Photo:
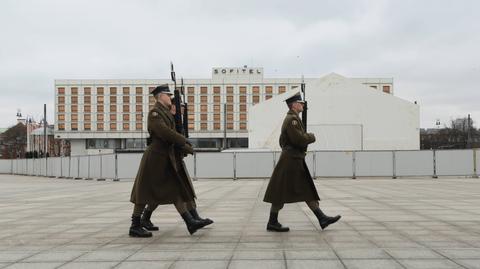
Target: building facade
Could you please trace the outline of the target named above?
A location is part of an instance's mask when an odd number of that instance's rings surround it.
[[[160,84],[168,83],[173,86],[171,79],[149,79],[121,80],[55,80],[55,137],[70,140],[71,155],[80,155],[112,152],[116,149],[136,149],[143,148],[145,139],[148,135],[146,123],[147,114],[155,102],[149,91]],[[248,112],[252,106],[292,89],[300,87],[301,78],[265,78],[263,68],[251,68],[246,66],[238,68],[213,68],[211,79],[184,79],[185,98],[188,105],[189,132],[192,142],[197,148],[215,150],[226,148],[248,147]],[[369,79],[357,78],[364,84],[393,95],[393,79]],[[316,78],[307,78],[306,82]]]

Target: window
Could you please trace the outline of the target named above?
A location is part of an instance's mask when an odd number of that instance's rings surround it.
[[[87,131],[91,130],[91,123],[84,123],[84,130],[88,130]]]
[[[142,118],[143,115],[141,114],[136,114],[136,121],[142,121],[143,116]]]
[[[213,93],[216,94],[220,94],[221,92],[221,88],[217,86],[213,87]]]
[[[188,114],[188,119],[190,122],[195,120],[195,115],[193,114]]]
[[[71,130],[77,131],[78,129],[78,123],[71,123]]]
[[[91,121],[91,114],[84,114],[84,121]]]
[[[135,88],[136,90],[136,94],[139,95],[143,95],[143,88],[141,87],[137,87]]]
[[[383,92],[388,93],[390,93],[390,86],[388,86],[384,85],[383,88]]]
[[[272,94],[272,91],[273,87],[271,86],[266,86],[265,88],[265,92],[268,94]]]
[[[91,112],[91,106],[89,105],[85,105],[84,108],[84,112]]]
[[[123,87],[123,94],[125,95],[129,95],[130,93],[130,88],[128,87]]]
[[[104,93],[104,88],[102,87],[98,87],[97,90],[97,95],[103,95]]]
[[[205,104],[208,103],[208,96],[201,96],[201,103]]]
[[[63,114],[58,114],[58,121],[64,121],[65,119],[65,115]]]
[[[104,129],[104,123],[97,123],[97,130],[99,131],[103,131]]]
[[[78,121],[78,114],[71,114],[71,121]]]
[[[208,88],[206,87],[200,87],[200,93],[203,94],[207,94],[208,92]]]
[[[58,108],[58,112],[65,112],[65,106],[63,105],[59,105]]]
[[[78,112],[78,106],[76,105],[72,105],[71,108],[71,112]]]
[[[101,121],[99,122],[104,121],[104,114],[97,114],[97,121]]]
[[[74,104],[78,104],[78,96],[71,96],[71,103]]]
[[[97,112],[104,112],[104,106],[102,105],[98,105],[97,108]]]
[[[142,123],[136,123],[136,130],[142,130]]]
[[[154,104],[156,101],[154,97],[153,96],[149,96],[149,104]]]
[[[123,130],[129,130],[130,128],[130,127],[129,123],[124,123],[123,126]]]
[[[115,104],[117,100],[117,97],[115,96],[110,96],[110,102],[111,104]]]
[[[58,130],[65,130],[65,124],[63,123],[59,123],[58,126]]]
[[[84,103],[87,104],[91,104],[91,96],[84,96]]]
[[[194,103],[195,98],[193,97],[195,96],[188,96],[188,103]]]
[[[284,86],[279,86],[278,89],[279,94],[285,93],[286,91],[286,87]]]
[[[227,105],[226,108],[227,108],[227,112],[233,112],[233,105]]]
[[[130,116],[131,115],[127,114],[123,114],[123,121],[129,121],[130,119],[129,115]]]
[[[97,103],[99,104],[103,104],[104,102],[104,96],[97,96]]]
[[[234,124],[232,123],[227,123],[227,129],[232,130],[233,130],[234,126]]]
[[[206,123],[201,123],[200,125],[200,129],[203,130],[207,130],[208,128],[208,124]]]
[[[259,91],[259,86],[253,86],[252,89],[252,93],[255,94],[259,94],[260,90]]]
[[[188,94],[192,94],[193,96],[194,92],[194,87],[187,87],[187,90]]]
[[[265,100],[271,99],[272,97],[272,95],[266,95],[265,98]]]
[[[217,95],[212,98],[214,98],[214,102],[216,103],[220,103],[221,101],[221,96]]]
[[[85,87],[84,90],[84,95],[91,95],[91,88],[89,87]]]
[[[190,130],[194,130],[195,126],[193,123],[189,123],[188,125],[188,129]]]
[[[58,103],[61,104],[65,104],[65,97],[63,96],[59,96],[58,99]]]
[[[240,97],[240,103],[246,103],[247,99],[248,98],[244,95],[243,95],[241,96]]]
[[[252,99],[253,104],[255,104],[259,103],[259,96],[253,96]]]
[[[116,121],[117,119],[117,115],[115,114],[110,114],[110,121]]]
[[[142,105],[136,105],[136,112],[142,112]]]
[[[207,121],[208,119],[208,114],[206,114],[202,113],[200,116],[200,120],[203,121]]]
[[[246,94],[247,92],[247,88],[244,86],[242,86],[239,88],[240,94]]]
[[[227,103],[233,103],[234,101],[234,97],[232,95],[228,95],[230,96],[227,96]]]
[[[201,112],[207,112],[208,108],[207,110],[208,106],[206,105],[201,105]]]
[[[89,149],[111,149],[120,148],[121,144],[121,143],[120,139],[87,139],[86,142],[86,148]]]
[[[65,94],[65,88],[63,87],[57,89],[58,94]]]
[[[117,123],[110,123],[110,130],[116,130],[117,129],[116,124]]]
[[[187,108],[188,108],[188,111],[194,113],[195,107],[196,106],[192,105],[189,104]]]
[[[247,121],[247,114],[242,114],[244,113],[240,114],[240,121]]]
[[[123,96],[123,103],[129,103],[130,101],[130,100],[129,96]]]
[[[221,106],[219,105],[215,105],[213,106],[214,110],[212,111],[216,112],[220,112],[221,108],[220,110]]]
[[[228,86],[226,87],[227,91],[227,94],[233,94],[234,93],[234,89],[233,86]]]
[[[214,121],[220,121],[221,118],[219,113],[215,113],[214,116]]]
[[[116,95],[117,93],[117,88],[115,87],[110,87],[110,95]],[[98,93],[98,90],[97,91]]]
[[[72,87],[71,90],[71,94],[73,95],[77,95],[78,93],[78,88],[76,87]]]
[[[229,121],[233,121],[234,117],[234,114],[232,113],[227,113],[227,120]]]
[[[246,107],[248,107],[244,104],[241,104],[239,108],[240,108],[240,112],[246,112]]]
[[[117,106],[115,105],[110,105],[110,112],[117,112]]]
[[[221,126],[221,124],[219,123],[214,123],[214,130],[220,130]]]
[[[123,112],[130,112],[130,106],[128,105],[123,105]]]
[[[140,102],[140,105],[143,101],[142,97],[143,98],[142,96],[136,96],[136,103],[139,104]]]
[[[247,128],[247,124],[245,123],[240,123],[240,129],[242,130],[246,130]]]

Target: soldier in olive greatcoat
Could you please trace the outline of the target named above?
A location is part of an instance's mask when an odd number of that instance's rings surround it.
[[[279,232],[288,232],[289,228],[281,225],[278,221],[278,213],[283,207],[285,203],[306,202],[317,218],[322,229],[339,220],[341,216],[330,217],[325,215],[319,207],[319,197],[312,178],[305,161],[305,158],[308,145],[315,142],[315,135],[312,133],[307,133],[299,116],[303,110],[304,102],[299,92],[286,100],[289,110],[283,122],[279,142],[282,149],[282,153],[270,179],[264,198],[264,201],[272,204],[270,213],[270,217],[267,226],[267,230]]]

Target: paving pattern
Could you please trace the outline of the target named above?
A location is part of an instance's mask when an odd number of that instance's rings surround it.
[[[161,228],[152,238],[142,239],[127,237],[132,205],[128,202],[132,181],[95,181],[0,175],[0,268],[210,268],[382,268],[480,268],[480,180],[467,178],[415,179],[316,179],[316,185],[322,200],[320,205],[327,214],[342,214],[344,218],[338,223],[321,232],[318,222],[304,203],[286,205],[280,214],[280,221],[292,230],[288,233],[272,233],[265,230],[270,205],[262,202],[267,180],[204,180],[195,182],[200,214],[215,219],[215,224],[190,236],[172,205],[160,206],[151,219]]]

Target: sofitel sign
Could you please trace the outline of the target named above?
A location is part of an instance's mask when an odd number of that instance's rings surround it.
[[[243,68],[213,68],[213,75],[262,75],[263,71],[263,68],[249,68],[245,67]]]

